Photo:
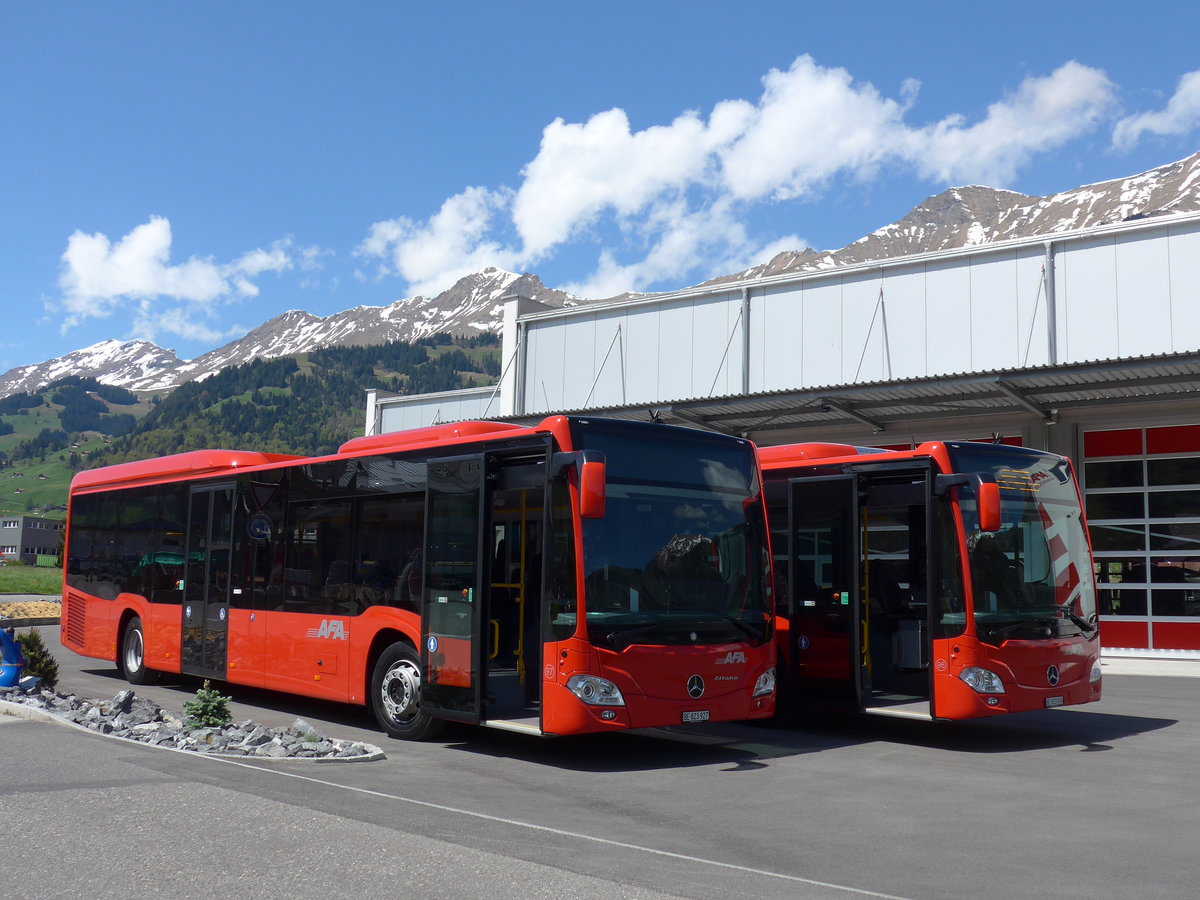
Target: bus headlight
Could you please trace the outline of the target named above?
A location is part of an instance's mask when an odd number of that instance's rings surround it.
[[[1092,666],[1089,677],[1089,683],[1094,684],[1100,682],[1102,677],[1101,668],[1101,664],[1099,660],[1096,660]]]
[[[592,675],[576,674],[569,678],[566,685],[568,689],[586,704],[600,706],[625,706],[625,701],[618,687],[611,681]]]
[[[775,668],[771,667],[760,675],[756,681],[753,691],[752,696],[757,697],[769,694],[774,692],[776,688],[776,675]]]
[[[978,667],[967,667],[958,676],[977,693],[986,694],[1002,694],[1006,692],[999,675],[989,670]]]

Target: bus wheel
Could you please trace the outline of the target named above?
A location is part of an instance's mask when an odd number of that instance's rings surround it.
[[[421,740],[433,737],[442,730],[445,722],[433,718],[420,710],[420,693],[421,677],[419,660],[414,650],[408,644],[396,643],[387,648],[377,661],[373,671],[371,701],[372,709],[381,728],[392,737],[411,740]]]
[[[145,666],[145,644],[143,627],[140,618],[134,616],[127,624],[124,630],[119,657],[121,671],[128,682],[135,684],[145,684],[152,680],[152,673]]]

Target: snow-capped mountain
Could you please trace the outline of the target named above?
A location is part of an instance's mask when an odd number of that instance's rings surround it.
[[[323,318],[298,310],[287,311],[254,329],[244,337],[187,362],[172,352],[145,341],[107,341],[40,364],[14,368],[0,378],[0,398],[24,391],[35,391],[66,375],[91,376],[102,382],[141,391],[170,389],[188,381],[202,379],[224,368],[255,360],[295,355],[322,347],[379,344],[400,340],[412,341],[439,332],[470,334],[499,331],[503,296],[516,293],[555,307],[579,302],[566,293],[546,288],[536,276],[492,268],[461,278],[452,288],[432,298],[417,296],[380,307],[360,306]]]
[[[515,293],[556,307],[579,302],[566,293],[546,288],[534,274],[519,275],[493,267],[461,278],[452,288],[432,298],[414,296],[383,307],[360,306],[323,318],[298,310],[287,311],[251,331],[244,337],[180,365],[173,372],[149,374],[143,381],[122,385],[132,390],[160,389],[203,378],[225,367],[240,365],[250,361],[296,355],[322,347],[382,344],[400,340],[413,341],[442,331],[465,335],[500,331],[503,297]]]
[[[537,276],[489,268],[459,280],[453,287],[433,298],[413,296],[382,307],[357,307],[323,318],[296,309],[277,316],[237,340],[190,361],[180,361],[174,352],[144,341],[107,341],[40,364],[15,368],[0,377],[0,397],[39,389],[64,375],[82,375],[134,390],[164,390],[252,360],[292,355],[327,346],[379,344],[399,340],[413,340],[443,331],[460,334],[499,332],[503,296],[516,293],[553,306],[590,302],[544,286]],[[1200,155],[1196,155],[1140,174],[1042,197],[979,186],[954,187],[927,199],[902,218],[836,251],[795,250],[779,254],[767,264],[706,282],[715,284],[971,246],[1018,238],[1055,234],[1127,220],[1200,211]]]
[[[106,340],[56,359],[37,364],[14,368],[0,377],[0,398],[18,393],[37,391],[56,380],[71,375],[94,377],[105,383],[125,387],[148,382],[167,377],[183,363],[173,350],[161,348],[151,342],[140,340],[125,341]]]
[[[955,187],[928,198],[900,220],[888,225],[839,250],[820,252],[809,249],[780,253],[768,263],[709,283],[719,283],[866,262],[1042,235],[1051,235],[1128,220],[1200,211],[1200,152],[1182,160],[1130,177],[1103,182],[1043,197],[980,186]]]

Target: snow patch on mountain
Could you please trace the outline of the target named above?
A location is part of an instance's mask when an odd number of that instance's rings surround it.
[[[500,331],[504,296],[518,294],[554,307],[590,302],[544,286],[536,276],[489,268],[460,279],[452,288],[432,298],[415,295],[382,307],[360,306],[323,318],[300,310],[288,310],[234,341],[187,362],[147,341],[105,341],[43,363],[15,368],[0,377],[0,397],[23,391],[36,391],[65,375],[80,375],[139,391],[165,390],[253,360],[295,355],[330,346],[370,345],[419,339],[443,331],[464,335]],[[807,248],[780,253],[765,264],[706,282],[705,286],[836,267],[1070,231],[1139,218],[1200,212],[1200,152],[1196,155],[1140,174],[1040,197],[978,185],[957,186],[930,197],[897,222],[885,226],[838,250],[817,251]],[[645,294],[625,294],[602,301],[608,303],[637,299]]]
[[[552,306],[572,305],[581,301],[564,292],[546,288],[536,276],[489,268],[460,279],[452,288],[432,298],[410,296],[383,307],[359,306],[323,318],[301,310],[289,310],[260,325],[241,338],[189,361],[180,360],[173,350],[165,350],[147,341],[106,341],[47,362],[13,369],[0,378],[0,397],[24,391],[37,391],[64,375],[81,375],[137,391],[168,390],[188,381],[201,380],[226,367],[240,365],[256,359],[269,359],[296,355],[331,346],[359,346],[420,339],[442,331],[468,336],[500,330],[504,296],[519,294]]]

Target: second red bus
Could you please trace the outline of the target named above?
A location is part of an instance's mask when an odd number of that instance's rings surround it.
[[[932,442],[901,452],[816,443],[760,448],[779,583],[781,686],[792,701],[924,719],[961,719],[1092,702],[1101,697],[1100,647],[1093,565],[1075,472],[1067,458],[1024,448],[968,442]]]

